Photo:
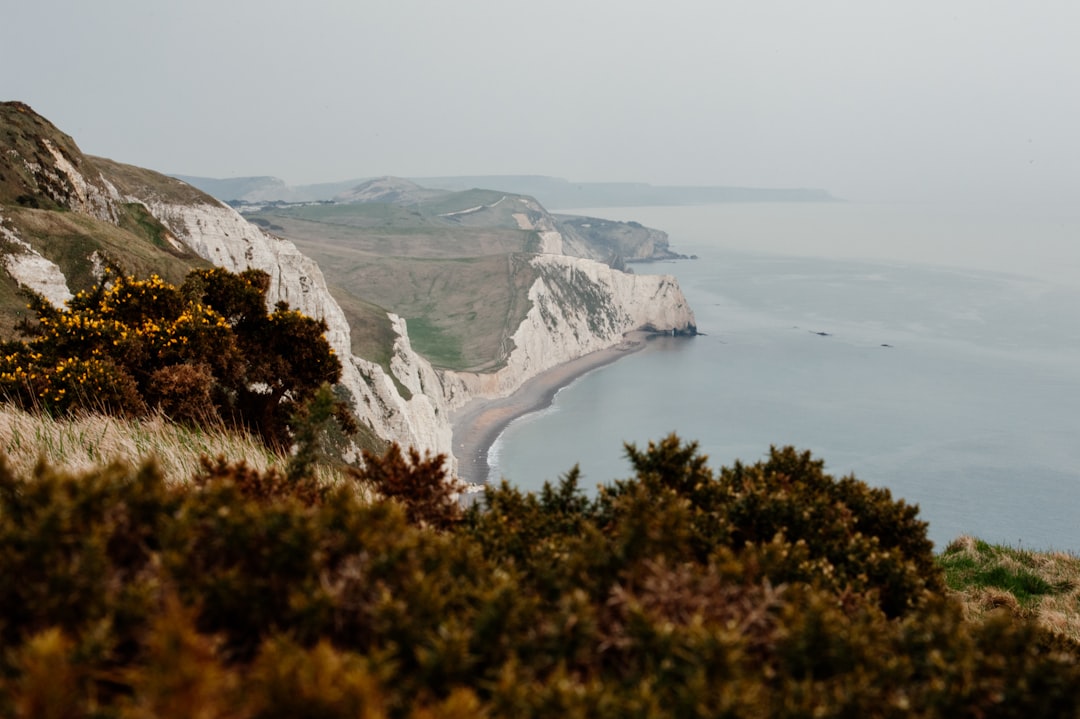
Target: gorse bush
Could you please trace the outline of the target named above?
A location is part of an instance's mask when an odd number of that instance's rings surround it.
[[[38,320],[21,325],[27,340],[0,343],[0,395],[24,407],[61,415],[84,409],[134,417],[158,410],[177,421],[233,426],[257,433],[269,447],[286,448],[291,444],[290,420],[323,384],[337,382],[341,365],[325,338],[326,323],[302,315],[281,302],[269,313],[265,305],[270,276],[255,269],[236,274],[220,269],[193,271],[179,288],[155,276],[142,280],[112,272],[104,283],[71,299],[61,310],[35,295],[30,304]]]
[[[355,473],[358,481],[396,489],[400,500],[366,501],[351,484],[320,485],[223,461],[209,462],[192,484],[165,484],[154,469],[112,466],[74,477],[40,467],[32,477],[17,477],[0,466],[0,576],[18,580],[0,582],[0,716],[624,717],[1068,717],[1080,708],[1080,670],[1074,649],[1019,618],[999,614],[972,623],[946,594],[916,510],[851,478],[834,480],[807,454],[775,448],[763,462],[713,472],[694,446],[670,437],[643,450],[628,448],[635,475],[585,498],[575,470],[535,495],[504,486],[489,488],[484,505],[455,516],[429,482],[442,471],[442,460],[394,448]]]

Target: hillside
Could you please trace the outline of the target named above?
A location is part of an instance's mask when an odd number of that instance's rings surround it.
[[[635,224],[551,214],[533,198],[496,190],[472,189],[453,191],[426,188],[402,178],[385,177],[365,182],[337,194],[333,201],[306,203],[237,203],[245,218],[268,231],[289,239],[319,263],[347,312],[364,301],[384,308],[406,319],[413,347],[437,367],[462,371],[486,371],[502,366],[513,349],[512,337],[529,307],[527,293],[537,276],[527,258],[539,251],[596,260],[621,269],[629,261],[676,258],[668,248],[667,234]],[[363,353],[362,334],[354,338],[354,352]]]
[[[59,302],[93,285],[104,262],[117,261],[128,271],[143,276],[156,272],[168,281],[179,281],[191,268],[208,266],[207,262],[183,244],[140,203],[122,200],[117,193],[140,187],[143,191],[170,196],[181,202],[201,201],[214,202],[210,197],[178,181],[82,154],[72,139],[22,103],[0,103],[0,261],[6,272],[0,274],[0,336],[10,336],[14,324],[25,315],[25,301],[16,294],[20,282]]]

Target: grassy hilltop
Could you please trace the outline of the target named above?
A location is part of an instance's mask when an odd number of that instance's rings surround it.
[[[528,311],[527,291],[534,278],[527,264],[527,253],[537,245],[536,233],[520,229],[507,210],[481,208],[470,216],[442,215],[500,201],[501,193],[482,191],[432,199],[413,206],[379,201],[268,207],[244,213],[247,219],[273,233],[290,239],[306,254],[318,262],[353,328],[353,352],[379,362],[383,358],[371,356],[372,343],[381,330],[379,313],[388,310],[406,318],[413,347],[437,366],[458,369],[484,370],[494,368],[507,356],[509,339]]]

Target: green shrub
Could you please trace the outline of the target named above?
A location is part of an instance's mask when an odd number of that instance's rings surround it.
[[[9,341],[0,346],[0,396],[23,407],[61,414],[77,411],[98,411],[135,417],[158,409],[174,420],[204,425],[225,423],[257,433],[272,449],[287,449],[292,443],[291,420],[323,384],[337,382],[341,365],[325,338],[326,324],[293,311],[281,302],[269,314],[265,305],[270,276],[252,269],[239,274],[215,269],[193,271],[179,289],[156,276],[141,280],[114,273],[104,283],[69,300],[67,309],[56,308],[34,295],[30,306],[37,318],[36,324],[23,323],[26,342]]]
[[[534,496],[505,486],[489,489],[486,505],[450,522],[436,502],[433,519],[398,501],[363,501],[350,484],[326,487],[220,460],[207,463],[194,482],[168,487],[153,469],[112,467],[74,477],[41,468],[31,478],[0,471],[0,627],[0,714],[19,716],[165,717],[170,716],[603,717],[910,717],[1078,716],[1080,673],[1074,644],[1053,645],[1038,627],[1006,614],[971,623],[933,575],[916,586],[910,576],[924,559],[925,528],[905,505],[847,479],[833,481],[810,456],[782,448],[760,464],[712,472],[693,446],[671,438],[631,454],[637,474],[587,500],[578,489],[576,470]],[[419,495],[442,470],[442,459],[395,452],[372,464]],[[836,547],[845,540],[858,551],[846,559]]]
[[[354,472],[355,480],[371,485],[385,497],[401,502],[404,506],[409,520],[413,525],[447,529],[460,519],[460,510],[455,494],[461,490],[460,483],[449,476],[445,467],[446,455],[422,455],[414,448],[408,449],[408,459],[403,455],[400,445],[393,443],[381,457],[365,450],[362,454],[364,467]]]

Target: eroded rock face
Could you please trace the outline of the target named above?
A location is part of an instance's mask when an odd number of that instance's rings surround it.
[[[93,182],[83,175],[69,159],[49,140],[43,138],[42,143],[53,159],[52,167],[41,166],[38,170],[52,181],[42,184],[57,202],[67,206],[71,209],[116,225],[119,215],[116,205],[119,195],[115,187],[100,175]]]
[[[6,244],[5,251],[0,257],[0,263],[10,276],[20,284],[43,296],[53,305],[60,306],[73,297],[66,280],[59,266],[41,255],[28,243],[21,239],[13,229],[5,226],[2,215],[0,215],[0,240]]]

